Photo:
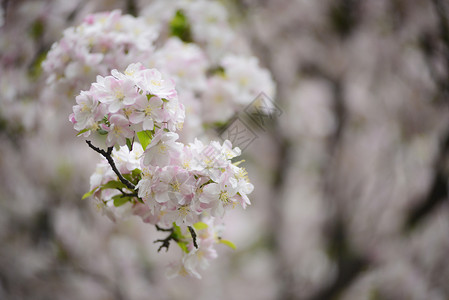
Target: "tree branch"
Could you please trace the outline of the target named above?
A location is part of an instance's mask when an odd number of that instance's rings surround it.
[[[434,176],[427,193],[419,203],[411,208],[407,217],[404,229],[407,231],[412,230],[427,216],[441,203],[448,197],[447,172],[446,162],[449,152],[449,130],[447,130],[440,144],[440,151],[434,162]]]
[[[197,239],[196,241],[197,236],[195,231],[192,226],[188,226],[188,228],[191,234],[193,241],[194,246],[197,250],[198,248]]]
[[[449,57],[447,57],[447,54],[449,54],[449,24],[448,19],[446,14],[447,12],[447,5],[444,1],[440,0],[433,0],[432,2],[436,13],[438,18],[438,24],[441,38],[445,46],[446,50],[446,71],[449,71]]]
[[[170,234],[164,239],[159,239],[153,242],[156,243],[160,242],[162,243],[160,247],[158,248],[158,252],[160,252],[162,248],[166,248],[166,252],[168,251],[171,239],[177,242],[177,240],[174,235],[174,231],[173,227],[168,229],[159,227],[158,225],[155,225],[157,231],[170,232]]]
[[[93,145],[90,141],[86,140],[86,142],[89,146],[92,149],[100,154],[106,158],[112,169],[122,183],[126,185],[129,189],[138,191],[137,190],[134,184],[129,181],[125,178],[123,176],[118,170],[112,157],[112,153],[113,147],[109,147],[107,151],[105,151]]]
[[[325,199],[330,201],[328,222],[325,226],[325,232],[327,243],[327,247],[338,270],[334,280],[330,282],[308,298],[310,300],[333,299],[338,297],[342,292],[348,288],[364,269],[368,267],[371,263],[363,255],[357,252],[351,244],[344,213],[340,205],[346,201],[338,192],[339,188],[338,184],[335,180],[338,166],[339,153],[345,150],[341,147],[344,142],[344,136],[347,126],[349,115],[344,96],[344,82],[341,78],[334,76],[319,65],[312,62],[313,63],[305,63],[300,67],[299,72],[304,75],[314,78],[318,78],[327,81],[332,90],[333,100],[333,109],[336,122],[336,126],[335,130],[328,140],[327,145],[329,156],[329,160],[326,164],[322,172],[323,180],[323,184],[322,188]]]

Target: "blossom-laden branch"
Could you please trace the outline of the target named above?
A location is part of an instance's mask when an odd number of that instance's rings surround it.
[[[157,231],[169,232],[170,234],[164,239],[159,239],[154,241],[154,243],[158,243],[158,242],[162,243],[158,249],[158,252],[160,252],[162,248],[166,248],[166,252],[168,251],[171,239],[172,241],[173,239],[176,243],[178,241],[174,234],[174,229],[173,227],[169,228],[162,228],[157,225],[155,225]]]
[[[91,190],[82,197],[94,196],[110,217],[115,220],[114,207],[127,206],[128,212],[141,217],[144,222],[155,225],[157,230],[166,232],[166,236],[155,241],[159,245],[158,252],[165,248],[167,252],[173,240],[182,250],[182,257],[174,270],[174,276],[187,273],[200,279],[197,268],[205,266],[208,261],[216,257],[215,244],[221,243],[236,248],[231,242],[217,239],[217,231],[214,227],[214,217],[223,218],[224,212],[237,206],[245,208],[251,203],[248,197],[255,187],[250,183],[245,170],[232,162],[233,158],[241,155],[241,150],[228,140],[221,143],[214,141],[204,144],[197,139],[188,145],[178,141],[179,135],[175,132],[180,129],[184,120],[184,106],[179,102],[173,80],[166,78],[156,69],[146,69],[140,64],[130,64],[123,74],[114,69],[109,76],[103,77],[99,76],[88,91],[82,91],[76,98],[77,103],[74,107],[70,119],[79,136],[87,137],[94,133],[106,135],[106,149],[95,147],[90,140],[85,140],[89,147],[106,158],[107,162],[102,162],[98,165],[91,181]],[[160,228],[160,224],[172,224],[171,228]],[[133,140],[137,135],[138,141]]]
[[[123,176],[118,170],[112,157],[112,153],[113,147],[108,147],[108,150],[106,151],[95,146],[88,140],[86,140],[86,142],[89,146],[92,149],[100,154],[106,158],[109,164],[114,172],[118,177],[121,182],[126,185],[129,189],[134,190],[136,189],[135,185],[129,181],[125,178]]]
[[[214,245],[223,244],[235,249],[231,242],[217,238],[217,233],[222,230],[222,223],[217,227],[216,220],[221,220],[225,212],[236,207],[246,208],[250,203],[248,196],[254,189],[248,178],[246,170],[231,161],[242,152],[228,140],[223,142],[213,141],[204,144],[198,139],[188,145],[178,141],[178,131],[184,126],[185,110],[191,101],[203,104],[196,111],[189,110],[190,120],[183,132],[189,136],[193,133],[202,134],[205,126],[228,120],[260,92],[260,86],[269,97],[274,97],[275,84],[268,70],[260,67],[257,58],[241,53],[231,53],[217,57],[214,52],[215,33],[211,35],[198,32],[197,28],[203,28],[202,18],[189,18],[199,10],[218,12],[221,17],[215,28],[226,31],[225,43],[231,44],[233,34],[226,21],[226,9],[215,3],[205,1],[198,5],[175,8],[167,23],[148,26],[145,17],[136,17],[136,0],[126,0],[127,16],[118,10],[87,15],[81,25],[65,30],[63,38],[49,50],[41,67],[49,77],[48,84],[56,86],[70,86],[69,95],[81,90],[75,98],[76,103],[69,118],[78,134],[84,138],[99,134],[105,136],[105,147],[99,148],[86,141],[90,147],[108,160],[100,162],[91,178],[90,190],[82,198],[92,197],[105,214],[113,220],[132,214],[141,217],[144,223],[155,225],[158,231],[166,231],[163,238],[155,242],[161,243],[159,249],[168,248],[173,239],[183,251],[181,259],[172,271],[174,276],[187,274],[200,278],[197,268],[203,268],[217,256]],[[156,59],[158,63],[152,68],[146,68],[142,63],[130,61],[152,61]],[[224,97],[231,100],[219,104],[209,100]],[[66,76],[67,67],[72,69],[70,77]],[[181,102],[178,98],[178,91],[183,94]],[[172,228],[161,230],[160,225]],[[95,76],[96,82],[90,82]]]
[[[158,251],[159,253],[162,248],[166,248],[166,251],[168,251],[170,243],[171,239],[172,240],[178,243],[182,240],[177,233],[174,226],[170,228],[163,228],[157,225],[155,225],[157,231],[167,232],[171,233],[164,239],[159,239],[153,242],[156,243],[160,242],[161,244],[159,248],[158,247]],[[188,225],[188,229],[192,237],[194,247],[198,250],[197,236],[195,231],[193,227]]]

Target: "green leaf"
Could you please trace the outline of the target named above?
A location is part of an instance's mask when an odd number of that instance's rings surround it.
[[[142,171],[139,169],[137,168],[133,170],[132,171],[131,173],[132,177],[139,178],[141,175]]]
[[[101,189],[108,189],[127,188],[125,184],[124,184],[120,181],[110,181],[105,184],[101,186]]]
[[[131,198],[126,196],[121,195],[117,195],[113,197],[112,196],[114,206],[118,207],[121,206],[130,201]]]
[[[172,232],[174,239],[175,237],[175,240],[179,241],[185,238],[180,227],[174,222],[173,223],[173,234]]]
[[[99,189],[103,190],[106,189],[115,189],[119,188],[119,189],[123,188],[127,188],[126,185],[119,181],[110,181],[105,184],[95,188],[88,192],[83,195],[82,200],[83,200],[91,196]]]
[[[107,131],[103,129],[100,129],[96,131],[101,135],[106,135],[109,133]]]
[[[84,129],[79,132],[78,133],[76,136],[79,136],[86,132],[90,130],[89,128],[86,128]]]
[[[219,243],[221,243],[233,249],[234,250],[238,249],[237,248],[235,245],[235,244],[228,240],[221,239],[220,238]]]
[[[213,67],[206,71],[209,76],[216,75],[220,76],[225,77],[225,68],[219,65]]]
[[[182,41],[187,42],[191,42],[193,41],[189,22],[186,16],[182,10],[178,10],[173,18],[170,22],[170,32],[172,36],[175,36],[181,39]]]
[[[32,78],[30,79],[35,79],[39,78],[42,73],[43,69],[42,68],[42,62],[46,59],[47,53],[48,52],[40,52],[35,58],[32,62],[28,70],[28,75]]]
[[[95,188],[90,191],[86,193],[82,196],[82,200],[83,200],[93,195],[99,187],[97,187]]]
[[[206,223],[202,222],[198,222],[194,224],[193,223],[193,227],[197,230],[201,230],[209,228],[208,227],[208,225]]]
[[[36,40],[40,39],[44,33],[45,29],[45,24],[42,19],[36,19],[31,25],[31,29],[30,27],[29,32],[30,36]]]
[[[126,179],[131,182],[134,180],[132,180],[132,176],[129,172],[128,174],[122,174],[122,176]]]
[[[132,152],[133,145],[133,141],[132,141],[128,138],[126,138],[126,144],[130,152],[131,150]]]
[[[137,136],[139,140],[140,144],[141,144],[143,149],[146,150],[146,147],[150,144],[152,137],[152,132],[148,130],[143,131],[137,132]]]
[[[110,126],[111,125],[108,118],[108,115],[105,115],[102,120],[101,122],[107,125],[108,126]]]
[[[215,126],[215,128],[221,128],[225,127],[228,123],[227,122],[223,122],[217,121],[219,122],[215,122],[214,121],[213,126]]]
[[[133,183],[136,184],[140,181],[141,177],[141,173],[142,171],[136,168],[131,173],[123,174],[122,175],[124,178]]]
[[[186,253],[188,253],[188,249],[186,243],[184,242],[180,242],[181,241],[177,242],[177,243],[182,250]]]

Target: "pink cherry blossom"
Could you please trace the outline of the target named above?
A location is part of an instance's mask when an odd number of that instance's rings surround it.
[[[122,79],[118,79],[112,76],[103,77],[99,76],[97,78],[97,82],[92,84],[92,95],[102,103],[108,104],[108,109],[110,113],[115,113],[126,105],[131,105],[135,103],[137,99],[140,95],[137,90],[133,81],[127,78]]]
[[[134,135],[134,131],[130,128],[130,124],[128,119],[126,119],[123,115],[115,114],[109,118],[110,126],[103,125],[103,129],[107,131],[108,133],[106,140],[106,146],[111,147],[117,143],[122,146],[126,144],[126,138],[132,138]]]
[[[146,69],[141,72],[140,77],[137,82],[137,86],[145,93],[158,96],[158,97],[167,99],[169,100],[177,97],[177,93],[175,89],[175,85],[173,80],[163,78],[161,73],[156,69]]]
[[[176,142],[179,136],[175,133],[171,132],[167,132],[160,130],[153,138],[151,142],[148,146],[144,153],[144,157],[143,164],[147,166],[149,164],[162,166],[169,164],[172,159],[178,158],[182,149],[182,144]]]
[[[133,107],[133,111],[130,115],[128,120],[134,124],[142,123],[142,130],[153,130],[155,122],[162,123],[162,107],[163,101],[159,97],[155,96],[148,98],[144,96],[138,98]]]

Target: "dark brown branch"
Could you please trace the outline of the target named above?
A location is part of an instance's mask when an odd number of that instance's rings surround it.
[[[126,3],[126,12],[131,15],[135,17],[139,16],[138,15],[138,8],[135,0],[127,0]]]
[[[449,192],[447,182],[448,171],[447,166],[447,161],[449,154],[449,126],[442,136],[438,153],[433,164],[433,178],[426,195],[424,195],[419,203],[410,209],[404,225],[404,230],[409,232],[418,227],[421,222],[429,215],[447,198]],[[437,46],[437,41],[433,41],[430,35],[422,37],[422,47],[430,71],[433,78],[437,85],[437,98],[442,100],[447,104],[449,88],[449,29],[448,12],[449,8],[448,4],[440,0],[431,0],[438,20],[439,37],[444,46],[445,70],[444,75],[438,75],[432,63],[431,58],[435,55]]]
[[[445,4],[445,1],[439,0],[433,0],[432,2],[436,13],[438,17],[438,19],[439,25],[438,23],[441,38],[446,47],[446,64],[447,71],[449,71],[449,58],[447,54],[449,54],[449,24],[447,14],[447,4]]]
[[[449,152],[449,130],[447,130],[440,147],[440,151],[434,162],[434,169],[435,171],[433,179],[427,194],[424,196],[422,201],[410,210],[405,226],[405,230],[411,230],[417,227],[422,220],[428,215],[441,203],[448,198],[447,172],[446,163]]]
[[[197,250],[198,248],[197,239],[196,241],[197,236],[195,231],[192,226],[188,226],[188,228],[191,234],[193,241],[194,246]]]
[[[156,229],[159,231],[166,232],[170,232],[170,234],[164,239],[159,239],[155,241],[154,242],[154,243],[158,243],[158,242],[162,243],[160,247],[158,248],[158,252],[160,252],[162,248],[166,248],[166,252],[168,251],[171,239],[172,241],[173,239],[176,243],[177,241],[177,240],[174,235],[174,228],[167,228],[169,229],[162,228],[157,225],[155,225]]]
[[[109,147],[107,151],[105,151],[93,145],[90,141],[86,140],[86,142],[89,146],[92,149],[100,154],[106,158],[112,169],[122,183],[126,185],[129,189],[137,191],[135,185],[133,184],[125,178],[124,178],[117,168],[114,161],[112,157],[112,153],[113,147]]]
[[[421,47],[429,69],[430,75],[437,86],[439,90],[437,100],[442,100],[446,103],[448,99],[449,89],[448,79],[449,81],[449,26],[448,17],[449,5],[441,0],[432,0],[433,7],[437,18],[438,31],[436,34],[432,33],[424,34],[421,40]],[[444,61],[444,73],[439,72],[435,62],[432,60],[437,56]]]
[[[318,78],[327,81],[332,90],[333,98],[333,110],[337,125],[327,144],[329,156],[329,160],[323,171],[323,190],[325,197],[330,201],[329,210],[330,208],[328,224],[325,227],[325,232],[327,239],[327,247],[337,267],[338,273],[334,280],[307,299],[311,300],[331,299],[335,298],[351,285],[352,283],[363,270],[369,266],[370,262],[354,249],[349,236],[347,226],[344,221],[345,217],[340,207],[344,200],[337,192],[339,188],[337,182],[335,182],[335,175],[339,153],[343,151],[342,146],[349,116],[344,97],[344,83],[342,79],[332,75],[319,65],[314,63],[304,63],[298,71],[302,74],[314,78]]]
[[[138,199],[138,194],[136,192],[132,193],[127,193],[122,190],[123,189],[118,188],[116,189],[122,193],[122,196],[120,197],[137,197]]]
[[[344,220],[338,215],[336,220],[333,220],[329,235],[330,239],[328,243],[328,252],[335,261],[338,272],[338,276],[336,276],[335,280],[308,299],[311,300],[334,299],[338,299],[340,294],[349,287],[352,283],[369,265],[369,261],[358,254],[352,249]]]

